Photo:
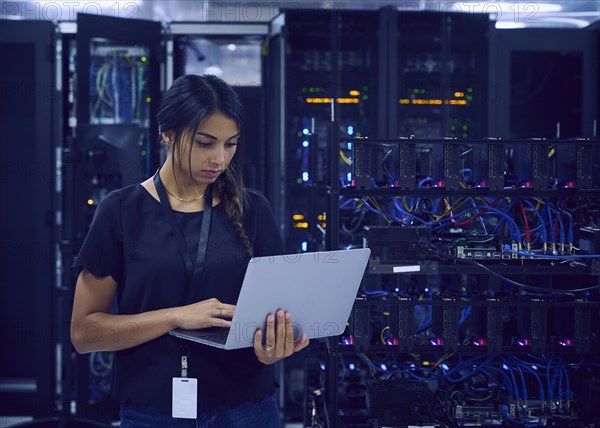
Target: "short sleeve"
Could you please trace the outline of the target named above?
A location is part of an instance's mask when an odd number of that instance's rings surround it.
[[[73,265],[73,268],[87,268],[95,276],[101,278],[110,275],[117,283],[121,282],[123,270],[123,236],[120,212],[120,199],[117,193],[111,192],[101,201],[96,210],[87,235]]]
[[[285,253],[284,245],[281,236],[279,228],[275,219],[270,205],[267,199],[260,192],[254,191],[257,198],[257,206],[256,236],[253,251],[255,257],[280,255]]]

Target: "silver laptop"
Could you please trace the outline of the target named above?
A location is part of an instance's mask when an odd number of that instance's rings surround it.
[[[247,268],[230,329],[214,327],[206,329],[194,330],[175,329],[169,333],[177,337],[228,350],[253,346],[255,333],[258,328],[265,330],[267,314],[275,314],[279,308],[291,313],[294,329],[294,335],[297,340],[303,331],[311,339],[339,335],[344,331],[370,255],[370,248],[307,253],[251,258]]]

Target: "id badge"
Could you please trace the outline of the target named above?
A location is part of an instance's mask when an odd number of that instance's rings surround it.
[[[172,389],[172,417],[176,418],[197,419],[197,379],[185,377],[178,377],[173,378]]]

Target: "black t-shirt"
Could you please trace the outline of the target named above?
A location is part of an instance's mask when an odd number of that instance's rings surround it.
[[[181,306],[185,301],[185,265],[170,225],[159,202],[139,183],[109,193],[98,206],[87,236],[73,267],[85,267],[96,277],[111,276],[118,283],[117,298],[118,314],[133,314],[170,307]],[[172,378],[180,376],[181,361],[178,349],[182,344],[190,348],[188,376],[197,378],[199,400],[207,405],[223,404],[233,406],[246,401],[256,401],[275,390],[273,367],[259,363],[252,348],[227,351],[175,338],[167,334],[146,343],[115,353],[112,392],[122,403],[170,408],[171,400]],[[197,290],[195,302],[215,297],[225,303],[235,305],[249,258],[236,228],[230,223],[222,202],[213,208],[210,232],[204,268],[201,278],[191,286]],[[258,191],[248,190],[244,212],[244,224],[256,257],[283,254],[283,244],[268,201]],[[196,255],[203,212],[189,213],[175,212],[193,261]],[[134,325],[116,325],[111,333],[122,335],[121,339],[136,341]]]

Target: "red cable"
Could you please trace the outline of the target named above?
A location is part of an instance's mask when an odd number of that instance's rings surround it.
[[[452,220],[452,223],[455,225],[459,226],[463,226],[468,224],[475,220],[481,213],[483,211],[479,211],[472,217],[467,220],[462,222],[458,222],[454,220]]]
[[[521,211],[523,215],[525,226],[525,240],[528,245],[530,242],[530,230],[529,228],[528,221],[524,206],[522,200],[519,200]]]

